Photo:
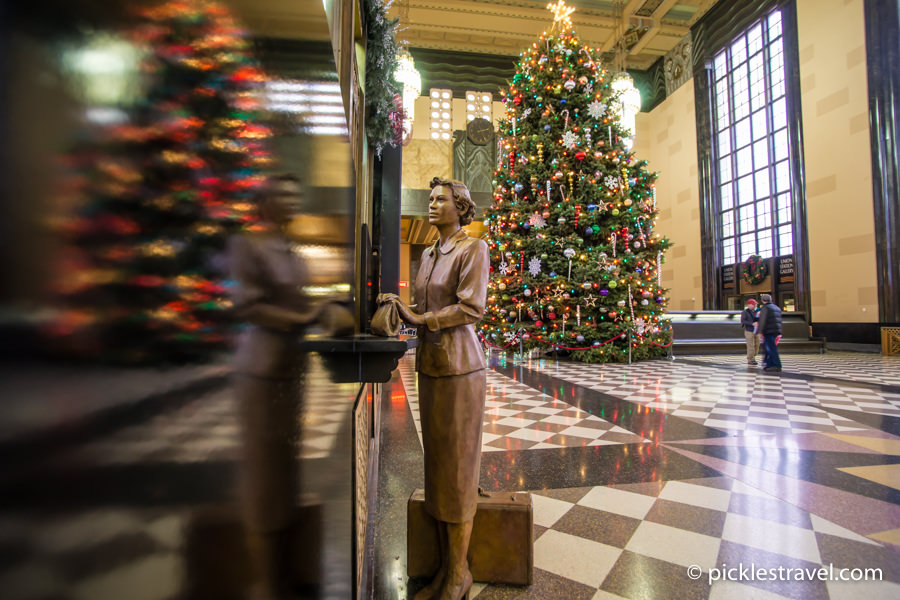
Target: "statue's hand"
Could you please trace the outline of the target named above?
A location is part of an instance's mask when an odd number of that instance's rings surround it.
[[[376,298],[376,303],[379,305],[384,304],[389,302],[400,301],[399,295],[392,293],[380,293]]]
[[[402,320],[407,324],[416,326],[425,325],[425,320],[423,316],[416,313],[398,298],[394,301],[395,303],[399,314]]]

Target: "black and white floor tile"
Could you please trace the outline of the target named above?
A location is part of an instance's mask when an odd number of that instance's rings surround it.
[[[558,448],[576,446],[595,446],[641,442],[646,440],[598,416],[574,407],[493,371],[488,371],[485,410],[482,437],[482,452],[491,452],[526,449]],[[421,430],[414,368],[411,359],[403,359],[399,368],[419,438],[421,443]]]
[[[824,354],[781,354],[784,372],[796,373],[825,378],[836,378],[848,381],[856,381],[861,383],[900,386],[900,356],[885,356],[852,352],[829,351]],[[745,356],[718,355],[716,356],[685,356],[683,360],[702,362],[713,365],[725,365],[743,368],[747,366]]]
[[[478,583],[472,589],[478,600],[566,598],[592,600],[663,598],[712,599],[804,599],[896,598],[900,593],[900,438],[897,434],[900,399],[880,356],[854,356],[857,372],[883,375],[879,381],[843,377],[818,355],[810,357],[804,377],[767,373],[714,362],[722,357],[603,366],[545,360],[495,361],[489,373],[482,462],[482,483],[492,489],[531,489],[534,503],[534,584],[526,587]],[[710,581],[710,568],[794,569],[792,578],[779,581]],[[871,581],[811,581],[805,575],[821,568],[876,568]],[[554,447],[553,423],[586,434],[580,448]],[[413,364],[404,362],[399,369],[419,436]],[[615,443],[587,447],[604,440],[587,435],[589,427],[570,421],[581,417],[607,432],[616,429]],[[702,576],[693,580],[686,570],[696,565]],[[409,596],[422,584],[410,583]]]

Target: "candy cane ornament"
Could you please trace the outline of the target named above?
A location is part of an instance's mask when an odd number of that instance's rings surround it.
[[[658,252],[657,257],[657,283],[658,287],[661,287],[661,266],[662,252]]]
[[[595,66],[591,56],[589,52],[588,52],[584,47],[580,50],[587,56],[588,62],[587,64],[593,68],[595,68]]]
[[[631,316],[631,320],[633,324],[634,321],[634,313],[633,302],[632,289],[630,284],[629,283],[628,290],[628,299]]]

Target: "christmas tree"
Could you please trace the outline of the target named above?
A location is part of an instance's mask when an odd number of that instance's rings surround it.
[[[672,336],[664,315],[667,291],[661,287],[660,265],[670,242],[654,232],[657,213],[654,183],[657,176],[630,152],[630,131],[624,130],[616,111],[619,95],[611,89],[611,74],[597,62],[596,53],[579,43],[568,16],[572,9],[561,1],[549,7],[557,14],[552,28],[520,56],[509,90],[503,94],[508,113],[500,123],[501,163],[495,175],[495,195],[486,217],[491,255],[491,275],[486,313],[480,327],[485,340],[494,347],[559,348],[571,350],[573,358],[588,362],[626,361],[664,354]]]
[[[252,195],[262,181],[259,169],[270,161],[264,145],[269,129],[253,122],[262,73],[251,59],[248,40],[227,11],[218,4],[197,0],[180,0],[160,3],[139,12],[137,24],[125,34],[130,43],[142,50],[146,91],[139,101],[125,109],[127,119],[90,138],[67,157],[75,180],[70,209],[55,225],[65,245],[53,291],[59,303],[58,315],[48,329],[54,347],[73,351],[84,357],[106,361],[134,363],[201,361],[227,347],[231,332],[222,256],[226,238],[241,228],[252,228],[256,219]]]

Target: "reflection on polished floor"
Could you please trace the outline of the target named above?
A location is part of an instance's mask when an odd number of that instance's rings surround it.
[[[85,428],[70,444],[50,437],[29,441],[27,453],[7,440],[0,447],[0,597],[4,600],[243,600],[250,578],[236,492],[241,453],[239,415],[226,377],[203,393],[191,393],[182,398],[153,397],[155,404],[125,407],[86,428],[87,419],[70,423],[71,429]],[[306,556],[310,597],[343,600],[352,595],[352,449],[351,412],[360,384],[333,383],[319,360],[313,359],[308,373],[299,452],[302,492],[298,538],[311,552]],[[146,385],[145,381],[132,379],[124,383]],[[46,401],[47,396],[34,396],[34,402]],[[53,419],[53,412],[47,409],[45,419]]]
[[[830,353],[821,356],[783,356],[784,372],[775,374],[747,368],[744,357],[700,357],[603,366],[548,360],[520,360],[492,355],[484,429],[481,483],[488,490],[532,490],[534,499],[535,581],[529,588],[476,584],[477,599],[526,598],[604,599],[839,598],[900,598],[900,359],[853,353]],[[415,373],[410,359],[405,359],[393,384],[390,403],[385,403],[379,507],[379,545],[376,551],[377,598],[410,598],[423,582],[405,578],[405,501],[422,479]],[[880,569],[880,581],[821,581],[813,570],[834,567],[835,577],[866,577],[865,572],[840,569]],[[710,568],[744,568],[743,581],[710,581]],[[691,566],[703,573],[694,580],[687,575]],[[750,582],[750,570],[767,570]],[[771,573],[783,581],[761,581]]]

